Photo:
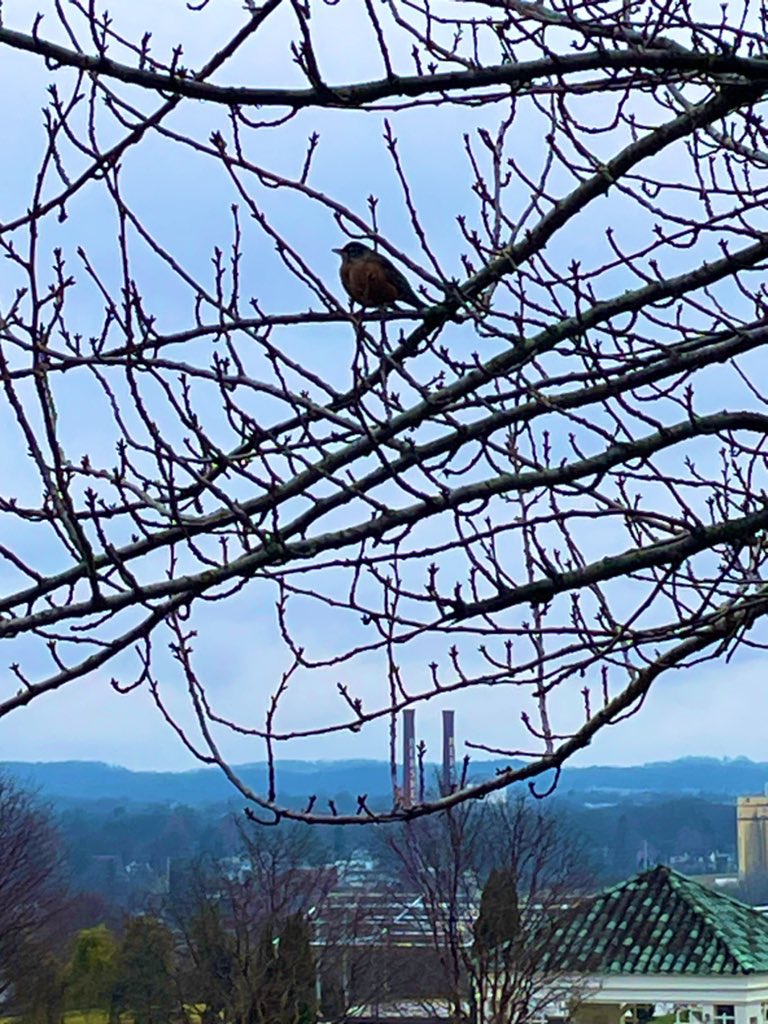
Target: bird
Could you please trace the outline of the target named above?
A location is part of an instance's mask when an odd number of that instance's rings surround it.
[[[349,242],[342,247],[331,250],[341,256],[340,279],[347,293],[353,301],[364,307],[383,307],[399,302],[408,303],[420,311],[428,307],[414,292],[406,278],[388,258],[359,242]]]

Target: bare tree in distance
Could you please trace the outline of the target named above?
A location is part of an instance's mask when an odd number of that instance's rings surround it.
[[[357,889],[352,895],[343,887],[344,862],[327,863],[316,833],[296,826],[267,831],[239,825],[240,843],[236,856],[224,861],[205,859],[190,863],[182,884],[169,894],[163,912],[173,922],[180,946],[179,990],[183,993],[182,1006],[196,1006],[207,1024],[224,1017],[238,1022],[289,1019],[297,1009],[284,1001],[293,990],[310,989],[317,997],[324,1021],[346,1020],[354,1002],[371,1002],[381,994],[382,982],[378,975],[376,956],[386,952],[381,922]],[[303,936],[311,941],[310,957],[300,940]],[[309,1017],[314,1007],[306,1007]]]
[[[60,989],[53,1001],[59,1011],[63,987],[60,983],[60,966],[55,955],[66,941],[67,915],[71,905],[67,898],[63,864],[63,847],[48,809],[31,794],[6,776],[0,774],[0,993],[15,1006],[28,1010],[32,1004],[41,1012],[47,1012],[52,989]]]
[[[6,960],[10,952],[28,936],[35,936],[54,915],[64,908],[61,841],[46,808],[29,793],[5,776],[0,776],[0,954],[0,960]]]
[[[172,31],[149,4],[140,27],[96,2],[60,0],[42,13],[6,13],[0,34],[8,71],[38,84],[45,105],[42,129],[25,120],[0,225],[5,267],[0,354],[4,425],[0,629],[13,668],[0,697],[3,717],[79,679],[107,674],[117,692],[146,688],[177,738],[202,762],[219,766],[262,820],[369,824],[422,816],[547,773],[554,784],[564,763],[604,729],[637,712],[659,676],[764,646],[767,399],[757,367],[768,336],[765,286],[768,149],[761,102],[768,87],[765,11],[751,1],[714,11],[709,3],[490,0],[348,4],[271,0],[236,13],[213,0],[175,5]],[[388,721],[393,780],[399,713],[433,698],[452,702],[473,691],[498,701],[507,730],[469,738],[469,748],[523,761],[493,776],[404,808],[394,785],[391,809],[373,811],[361,793],[355,810],[280,801],[277,763],[298,742],[361,733]],[[396,259],[428,307],[425,311],[349,309],[330,249],[357,238]],[[230,764],[230,738],[250,739],[269,765],[263,790],[252,789]],[[235,704],[214,685],[240,644],[243,649]],[[3,91],[6,117],[31,90],[9,86]],[[231,643],[224,632],[236,619],[243,627]]]
[[[561,1004],[574,1008],[587,994],[584,986],[561,970],[541,970],[563,911],[590,889],[593,879],[583,842],[551,804],[542,805],[518,796],[513,802],[490,805],[469,803],[423,820],[404,824],[388,844],[400,866],[403,880],[421,897],[423,926],[436,953],[452,1020],[481,1019],[492,1024],[524,1024],[541,1019]]]

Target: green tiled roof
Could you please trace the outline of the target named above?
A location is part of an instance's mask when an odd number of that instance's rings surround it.
[[[559,919],[549,942],[546,960],[548,969],[605,974],[744,974],[768,971],[768,918],[744,904],[706,887],[664,866],[659,866],[570,907]]]

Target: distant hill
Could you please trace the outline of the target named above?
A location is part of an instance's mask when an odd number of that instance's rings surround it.
[[[719,759],[710,757],[686,757],[668,762],[654,762],[636,766],[617,767],[609,766],[589,766],[564,770],[561,792],[610,792],[622,794],[641,793],[730,796],[762,794],[768,782],[768,762],[754,762],[744,757]]]
[[[0,768],[39,791],[43,797],[67,802],[100,801],[115,804],[180,804],[196,807],[221,803],[240,803],[240,798],[217,769],[207,768],[181,772],[158,772],[136,771],[99,762],[69,761],[65,762],[0,762]],[[746,758],[725,759],[690,757],[673,761],[623,767],[597,766],[565,768],[558,794],[583,802],[651,795],[704,795],[724,799],[739,795],[761,793],[768,780],[768,762],[755,763]],[[348,800],[363,792],[386,801],[389,788],[389,767],[384,761],[344,760],[327,762],[285,761],[279,767],[280,799],[289,802],[305,801],[312,792],[322,799],[349,793]],[[239,766],[244,781],[258,791],[264,791],[266,771],[263,763]],[[469,775],[486,778],[509,761],[477,761]],[[428,779],[437,778],[437,765],[429,765]]]

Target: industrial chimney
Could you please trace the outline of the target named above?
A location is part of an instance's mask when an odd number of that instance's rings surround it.
[[[413,805],[416,788],[416,755],[415,732],[415,711],[411,709],[403,711],[403,774],[402,801],[405,808]]]
[[[441,795],[445,796],[453,792],[456,787],[455,768],[455,745],[454,724],[455,712],[451,710],[442,710],[443,726],[443,742],[441,788]]]

